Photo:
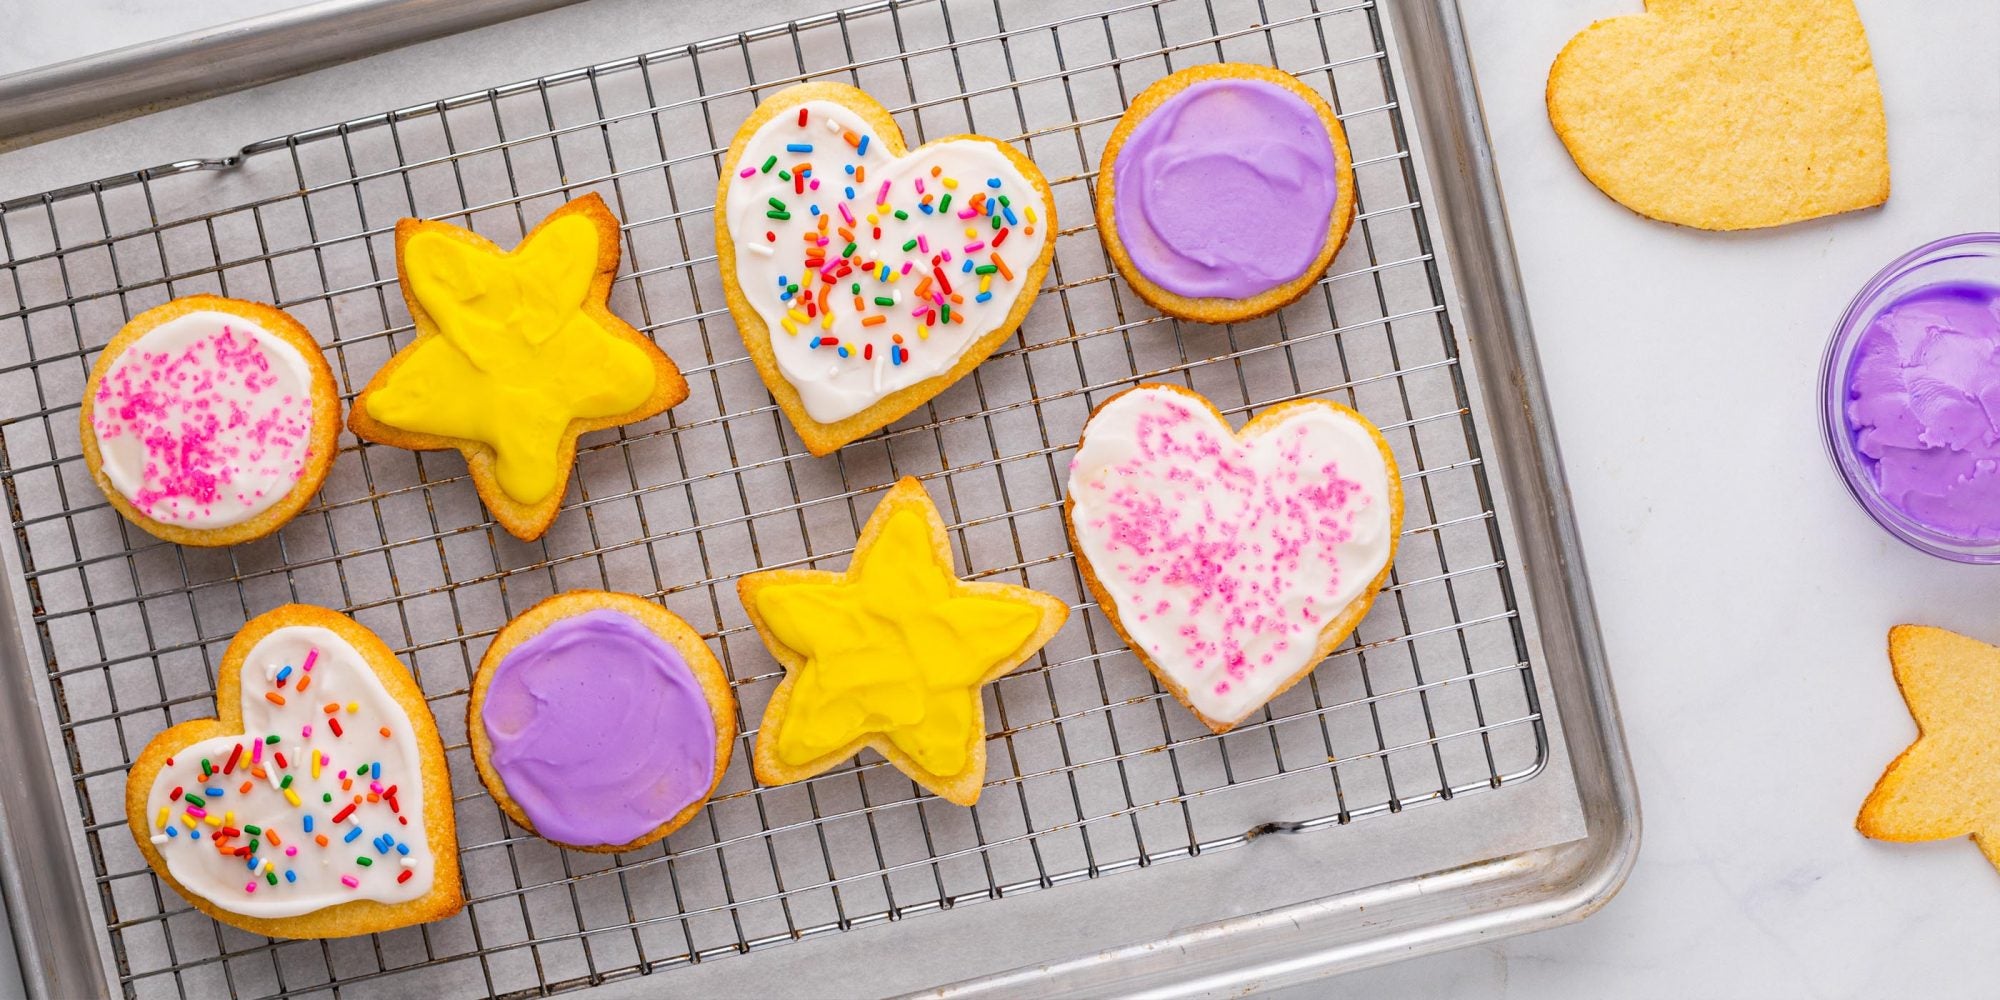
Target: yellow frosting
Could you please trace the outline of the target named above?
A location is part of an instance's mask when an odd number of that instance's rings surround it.
[[[496,478],[504,493],[520,503],[533,503],[547,497],[560,483],[559,452],[572,420],[614,416],[637,408],[652,394],[657,376],[649,357],[585,309],[598,261],[599,221],[588,215],[569,214],[546,223],[510,254],[425,228],[408,239],[403,250],[407,289],[441,335],[420,339],[367,399],[370,417],[404,430],[483,442],[496,452]]]
[[[881,733],[927,772],[945,779],[967,768],[975,703],[987,672],[1014,657],[1041,624],[1042,609],[1024,601],[962,594],[948,562],[940,562],[924,517],[905,509],[892,515],[872,545],[857,553],[853,567],[836,582],[772,586],[758,593],[757,609],[771,635],[806,659],[793,678],[790,699],[777,738],[777,755],[785,764],[800,766],[868,734]]]

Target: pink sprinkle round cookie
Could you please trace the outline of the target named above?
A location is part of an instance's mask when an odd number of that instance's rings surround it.
[[[303,502],[298,490],[310,475],[313,490],[330,459],[338,412],[325,362],[300,329],[274,330],[273,317],[296,329],[296,324],[274,309],[212,297],[174,302],[136,318],[107,348],[89,383],[84,418],[88,454],[100,483],[126,513],[147,530],[189,544],[203,544],[204,533],[226,532],[259,518],[284,501]]]

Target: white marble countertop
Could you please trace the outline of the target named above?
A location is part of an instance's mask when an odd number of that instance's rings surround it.
[[[2000,227],[2000,10],[1991,0],[1859,0],[1886,97],[1894,192],[1885,208],[1771,231],[1723,236],[1646,222],[1605,199],[1580,177],[1549,128],[1541,100],[1548,63],[1567,38],[1595,18],[1633,11],[1638,0],[1462,1],[1644,806],[1644,847],[1628,887],[1599,914],[1575,926],[1361,973],[1296,995],[1317,995],[1652,996],[1970,995],[2000,977],[1990,928],[2000,924],[2000,878],[1967,841],[1907,846],[1868,842],[1852,831],[1853,814],[1882,767],[1914,734],[1882,652],[1887,628],[1902,621],[1936,624],[2000,643],[2000,570],[1956,566],[1901,547],[1851,503],[1824,456],[1815,419],[1817,365],[1830,328],[1854,290],[1892,256],[1939,235]],[[273,131],[265,120],[322,121],[393,105],[354,66],[216,101],[215,134],[182,149],[157,145],[168,132],[145,119],[53,144],[0,157],[11,195],[20,181],[66,182],[216,149]],[[217,22],[222,7],[104,0],[16,0],[27,25],[0,35],[0,72]],[[429,95],[625,54],[634,33],[541,34],[530,52],[500,48],[525,30],[517,23],[434,44],[488,61],[441,63]],[[656,26],[669,16],[636,0],[594,0]],[[235,15],[287,6],[287,0],[230,0]],[[773,0],[772,20],[825,3]]]

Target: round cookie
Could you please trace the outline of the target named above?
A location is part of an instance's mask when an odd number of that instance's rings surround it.
[[[189,546],[227,546],[263,537],[287,523],[315,495],[334,459],[340,425],[340,403],[333,375],[312,335],[287,313],[265,304],[194,294],[145,311],[127,323],[99,354],[84,389],[80,417],[81,446],[91,475],[116,511],[155,537]]]
[[[819,81],[785,88],[761,102],[732,139],[717,188],[717,251],[730,310],[760,376],[811,454],[825,455],[919,408],[980,364],[1014,333],[1033,304],[1052,259],[1056,226],[1054,197],[1040,169],[1010,144],[980,135],[949,135],[910,150],[889,111],[863,91],[844,84]]]
[[[1256,64],[1222,63],[1194,67],[1171,74],[1141,91],[1119,120],[1099,162],[1095,207],[1100,236],[1116,268],[1148,304],[1172,316],[1208,323],[1237,322],[1270,313],[1302,296],[1325,273],[1346,237],[1357,200],[1345,130],[1324,99],[1288,73]]]
[[[473,680],[467,727],[478,775],[501,808],[515,823],[561,846],[600,853],[628,852],[663,838],[693,818],[723,779],[737,732],[734,700],[726,674],[699,635],[674,613],[633,595],[581,589],[548,598],[509,622],[490,645]]]
[[[1390,574],[1402,525],[1402,495],[1397,465],[1381,432],[1353,409],[1327,400],[1307,399],[1268,406],[1236,433],[1207,399],[1175,385],[1145,384],[1112,397],[1091,414],[1071,466],[1064,500],[1067,529],[1085,582],[1107,618],[1141,662],[1213,731],[1225,732],[1304,677],[1354,631]]]
[[[310,605],[286,605],[252,619],[231,640],[218,671],[217,717],[183,722],[154,737],[127,771],[126,819],[141,853],[160,878],[206,915],[252,933],[285,938],[332,938],[373,933],[445,918],[463,907],[451,787],[442,742],[422,690],[405,667],[375,634],[341,613]]]

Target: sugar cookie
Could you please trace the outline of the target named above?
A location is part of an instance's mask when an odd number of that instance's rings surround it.
[[[717,247],[730,309],[763,381],[812,454],[823,455],[891,423],[930,400],[987,358],[1017,329],[1034,301],[1053,254],[1056,219],[1053,195],[1036,165],[1008,144],[979,135],[950,135],[909,151],[892,116],[868,94],[840,83],[809,83],[783,89],[760,104],[732,140],[718,186]]]
[[[1180,387],[1148,383],[1113,397],[1093,412],[1071,465],[1065,507],[1070,537],[1086,582],[1106,616],[1149,670],[1211,729],[1223,733],[1307,674],[1350,634],[1365,614],[1391,571],[1401,526],[1402,496],[1397,468],[1385,438],[1365,418],[1339,403],[1314,399],[1271,405],[1235,434],[1207,399]]]
[[[1147,303],[1170,315],[1210,323],[1233,323],[1269,313],[1301,297],[1325,272],[1344,241],[1354,213],[1356,191],[1345,130],[1319,94],[1286,72],[1255,64],[1225,63],[1197,66],[1171,74],[1141,91],[1119,120],[1100,159],[1095,204],[1099,233],[1117,269]]]
[[[472,683],[467,729],[479,777],[506,814],[521,826],[563,846],[603,853],[633,850],[663,838],[696,816],[726,772],[737,731],[734,701],[726,674],[699,635],[672,611],[632,595],[582,589],[548,598],[506,624],[487,651]]]
[[[131,766],[126,791],[127,822],[143,855],[160,878],[208,916],[253,933],[286,938],[326,938],[366,934],[441,919],[462,908],[452,794],[440,738],[422,690],[381,639],[343,614],[310,605],[287,605],[250,620],[229,644],[218,673],[218,717],[181,723],[156,736]]]
[[[310,333],[287,313],[265,304],[194,294],[145,311],[125,325],[98,356],[84,389],[80,421],[84,457],[92,476],[114,508],[133,523],[161,539],[189,546],[224,546],[253,540],[275,531],[298,513],[319,489],[335,455],[340,424],[339,396],[330,368]]]
[[[396,229],[398,275],[418,337],[389,360],[368,383],[349,412],[352,431],[363,439],[414,450],[456,449],[464,455],[478,493],[497,521],[515,537],[530,541],[545,532],[559,510],[580,434],[629,424],[662,412],[687,398],[687,386],[677,367],[653,342],[610,311],[607,297],[620,260],[618,221],[594,192],[572,200],[543,219],[512,252],[460,227],[432,220],[402,219]]]

